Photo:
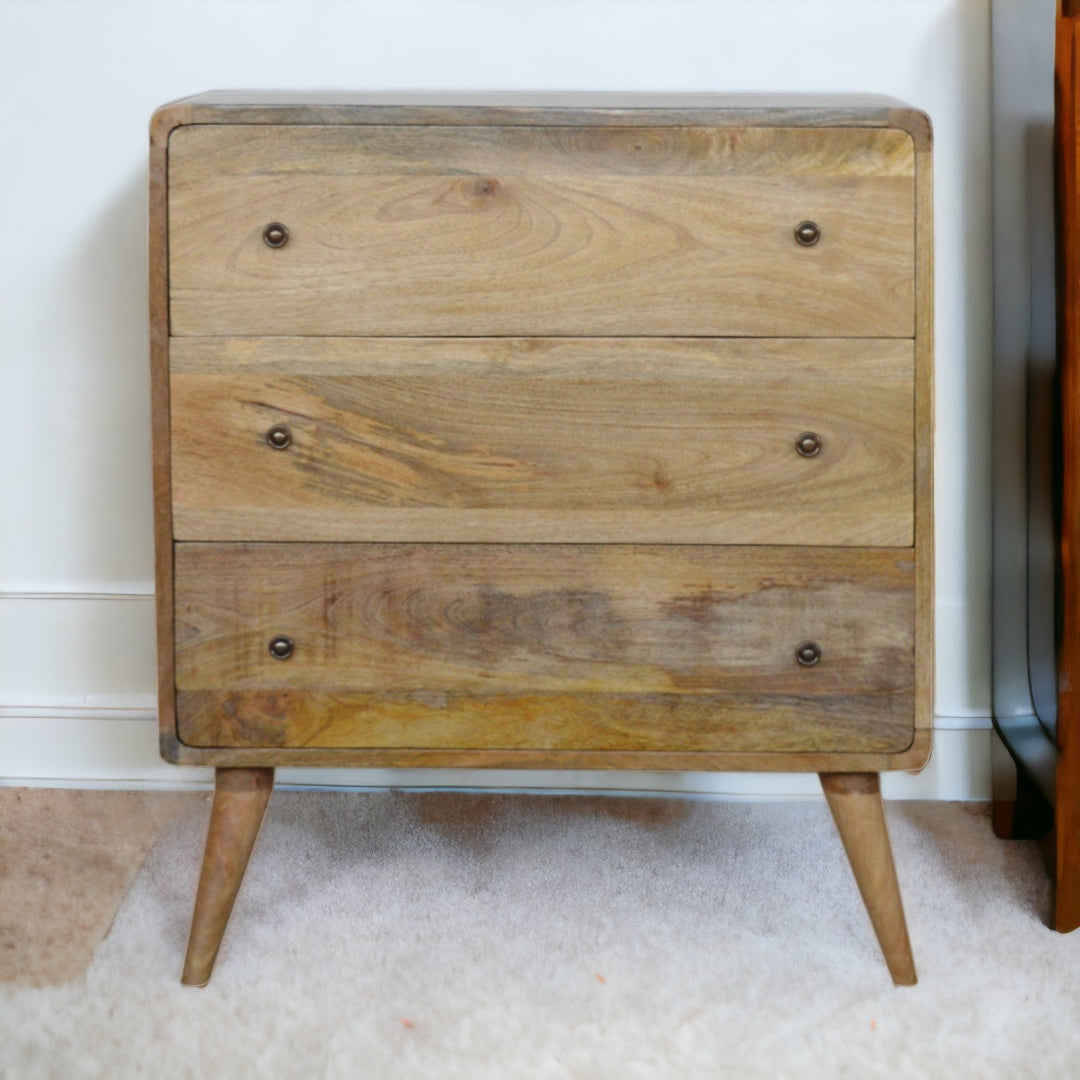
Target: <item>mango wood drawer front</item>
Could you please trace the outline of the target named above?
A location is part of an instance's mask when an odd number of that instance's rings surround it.
[[[176,549],[176,676],[179,735],[187,745],[204,746],[383,747],[891,752],[906,749],[913,737],[914,566],[911,551],[781,548],[515,545],[177,544]],[[821,659],[810,667],[800,665],[795,652],[807,640],[818,644]],[[287,660],[271,656],[269,642],[286,634],[294,650]]]
[[[807,543],[899,547],[913,543],[913,347],[910,341],[382,339],[191,339],[173,341],[171,390],[175,535],[180,539]],[[795,444],[808,431],[819,437],[820,451],[804,457]],[[278,425],[287,428],[287,448],[271,447],[266,434]]]
[[[912,337],[914,330],[914,143],[904,130],[843,128],[290,126],[210,124],[180,127],[169,138],[168,230],[171,333],[178,335],[660,335]],[[275,220],[288,226],[288,242],[275,250],[262,241],[264,227]],[[794,231],[806,219],[818,223],[822,238],[812,247],[799,246]]]

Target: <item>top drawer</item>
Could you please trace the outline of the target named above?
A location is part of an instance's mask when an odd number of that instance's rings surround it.
[[[906,131],[879,128],[499,127],[216,125],[181,126],[170,135],[168,154],[170,314],[173,335],[607,336],[612,335],[911,337],[914,332],[914,143]],[[263,241],[264,228],[273,221],[287,226],[288,242],[275,249]],[[817,224],[821,237],[810,247],[798,243],[795,229],[806,220]]]

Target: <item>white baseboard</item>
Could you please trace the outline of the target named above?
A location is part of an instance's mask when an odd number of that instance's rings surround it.
[[[109,702],[140,693],[153,704],[156,685],[156,633],[154,596],[114,592],[48,593],[27,587],[17,592],[9,589],[0,593],[0,643],[5,661],[0,668],[0,704],[39,700],[47,706],[55,702],[87,700]]]
[[[211,787],[212,769],[172,766],[159,758],[156,720],[142,699],[123,704],[80,704],[68,701],[52,704],[8,703],[0,706],[0,785],[130,789],[139,788],[183,789]],[[771,800],[820,796],[817,778],[810,774],[623,772],[582,771],[290,768],[278,770],[277,786],[364,789],[476,789],[510,791],[580,791],[683,795],[723,799]],[[990,797],[990,727],[988,719],[964,718],[964,727],[943,726],[934,730],[934,753],[928,767],[919,774],[889,773],[882,780],[886,798],[962,801],[985,800]]]

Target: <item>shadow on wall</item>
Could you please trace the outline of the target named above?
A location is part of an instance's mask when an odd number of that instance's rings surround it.
[[[73,396],[72,407],[83,414],[72,418],[71,430],[85,434],[79,446],[73,447],[67,465],[74,472],[65,488],[81,504],[69,509],[68,519],[85,524],[81,559],[89,577],[149,586],[153,576],[153,541],[148,308],[147,233],[148,194],[146,172],[138,172],[107,202],[71,265],[65,296],[71,303],[80,355],[80,393]]]

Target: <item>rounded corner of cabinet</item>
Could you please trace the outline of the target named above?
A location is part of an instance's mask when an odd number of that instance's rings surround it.
[[[151,117],[149,126],[150,142],[152,147],[163,149],[167,147],[170,139],[175,131],[189,122],[188,111],[185,107],[174,103],[161,106],[154,111]]]
[[[892,127],[905,132],[911,138],[916,154],[927,154],[931,152],[933,147],[933,126],[930,116],[925,111],[912,107],[904,107],[891,110],[890,121]]]
[[[202,754],[200,748],[184,742],[181,738],[174,717],[162,723],[159,729],[159,749],[162,759],[171,764],[181,766],[202,764]]]
[[[917,773],[925,769],[930,762],[933,748],[932,729],[928,727],[921,727],[914,730],[912,742],[906,749],[895,756],[890,764],[890,770]]]

